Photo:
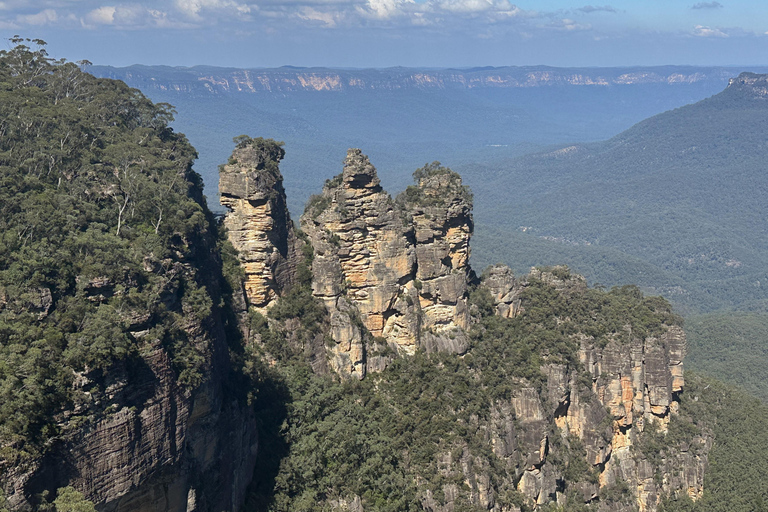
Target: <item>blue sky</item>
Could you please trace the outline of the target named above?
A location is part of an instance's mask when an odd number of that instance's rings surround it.
[[[559,66],[603,66],[681,64],[704,65],[768,65],[768,2],[753,0],[647,0],[639,1],[617,0],[607,3],[582,3],[563,0],[524,1],[494,0],[53,0],[0,0],[0,35],[7,38],[15,34],[48,41],[50,54],[70,60],[87,59],[95,63],[116,65],[145,64],[191,65],[200,64],[245,67],[273,67],[283,65],[363,67],[412,66],[455,67],[545,64]]]

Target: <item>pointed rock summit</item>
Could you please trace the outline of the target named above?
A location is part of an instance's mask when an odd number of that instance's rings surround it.
[[[311,198],[300,222],[315,251],[313,266],[313,293],[326,304],[331,316],[332,329],[331,366],[340,374],[361,378],[367,371],[381,369],[388,361],[381,353],[413,354],[418,349],[463,352],[467,349],[466,329],[469,323],[467,284],[474,275],[468,265],[469,241],[472,231],[471,196],[458,175],[436,163],[419,170],[414,175],[417,182],[395,201],[382,189],[374,167],[360,149],[350,149],[345,160],[343,172],[327,182],[321,194]]]

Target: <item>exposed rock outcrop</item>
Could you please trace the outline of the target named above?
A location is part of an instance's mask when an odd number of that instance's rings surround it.
[[[263,314],[285,290],[294,282],[300,248],[287,207],[285,194],[278,165],[285,152],[274,140],[254,139],[241,137],[227,164],[221,166],[219,186],[221,204],[231,210],[224,219],[229,239],[237,251],[246,276],[244,284],[249,304]]]
[[[695,449],[673,447],[662,455],[645,453],[644,436],[665,435],[672,418],[677,412],[684,383],[682,361],[685,351],[685,335],[681,328],[671,325],[659,336],[643,336],[627,331],[623,336],[601,341],[581,334],[579,340],[579,362],[586,374],[579,372],[579,368],[561,364],[545,364],[542,368],[547,377],[546,386],[538,395],[533,388],[522,387],[512,401],[518,427],[515,436],[520,456],[526,461],[517,489],[537,504],[552,501],[558,492],[555,483],[542,477],[546,463],[547,434],[554,435],[545,418],[550,418],[558,428],[561,443],[570,444],[569,435],[583,443],[587,461],[596,473],[597,479],[591,487],[584,483],[584,502],[596,499],[600,489],[627,484],[637,500],[630,504],[642,511],[655,510],[662,496],[681,492],[695,498],[701,495],[711,438],[699,437]],[[510,316],[521,312],[519,299],[530,279],[536,279],[565,292],[571,287],[584,288],[586,284],[581,276],[568,276],[565,267],[556,267],[549,271],[534,270],[523,279],[515,279],[508,269],[498,266],[490,269],[483,281],[491,293],[499,316]],[[509,438],[509,425],[496,434],[494,446],[509,446],[502,439]],[[600,506],[607,510],[622,510],[628,503]],[[649,460],[659,456],[655,466]],[[659,481],[658,474],[669,475]]]
[[[327,183],[321,195],[313,198],[301,220],[302,229],[307,233],[315,252],[313,263],[313,290],[315,295],[324,301],[331,315],[331,334],[336,344],[331,350],[332,367],[341,374],[362,378],[365,373],[366,331],[374,337],[382,337],[395,349],[404,353],[414,353],[419,343],[420,322],[415,285],[416,258],[411,227],[406,223],[391,197],[382,189],[374,167],[359,150],[349,150],[342,174]]]
[[[332,366],[339,374],[362,378],[368,369],[379,369],[387,364],[380,357],[374,365],[367,365],[368,353],[389,349],[401,354],[412,354],[421,346],[428,351],[445,350],[461,353],[467,349],[465,330],[468,326],[467,287],[472,272],[469,266],[469,239],[472,233],[471,198],[457,174],[438,165],[428,166],[416,173],[418,183],[395,201],[382,189],[374,167],[357,148],[348,151],[342,174],[327,182],[321,194],[312,198],[301,220],[302,227],[309,237],[315,253],[313,264],[313,291],[326,305],[331,315],[331,334],[336,344],[330,349]]]
[[[62,433],[54,439],[42,458],[12,468],[5,494],[12,511],[35,509],[39,493],[72,485],[103,512],[168,512],[236,510],[242,505],[253,474],[258,446],[256,419],[252,410],[231,393],[232,370],[223,318],[215,308],[201,318],[185,298],[182,283],[198,282],[216,299],[221,297],[221,262],[210,249],[213,234],[207,233],[199,240],[201,260],[187,255],[186,262],[146,260],[150,272],[154,264],[164,268],[165,286],[158,293],[166,307],[177,314],[176,334],[201,358],[199,384],[192,386],[180,383],[178,364],[172,358],[164,331],[157,318],[147,310],[123,311],[123,318],[138,346],[140,355],[127,359],[105,371],[97,370],[77,374],[74,383],[75,402],[55,418]],[[102,278],[82,282],[89,298],[102,296],[109,283]]]
[[[472,199],[467,187],[463,186],[459,175],[435,163],[416,171],[414,175],[418,185],[410,187],[397,199],[402,202],[411,220],[414,231],[417,264],[415,282],[419,291],[419,300],[423,316],[424,344],[427,351],[446,349],[445,333],[452,332],[454,337],[459,336],[463,339],[452,345],[448,343],[449,349],[455,352],[462,352],[467,349],[462,334],[469,326],[468,285],[475,276],[469,265],[470,249],[469,243],[473,230]]]
[[[463,444],[439,454],[438,469],[449,480],[462,479],[470,491],[446,483],[440,496],[431,490],[424,493],[421,504],[428,510],[448,512],[459,497],[489,510],[502,511],[496,503],[497,492],[517,492],[529,505],[591,503],[599,510],[616,511],[636,508],[642,512],[655,510],[661,498],[674,493],[700,497],[711,437],[699,436],[694,447],[670,447],[661,453],[648,453],[649,439],[665,435],[676,416],[684,383],[682,365],[686,339],[682,330],[671,323],[650,334],[617,324],[609,334],[596,335],[577,323],[567,336],[575,354],[569,361],[539,353],[542,380],[517,378],[510,382],[511,397],[491,404],[489,419],[472,418],[489,443],[496,462]],[[436,163],[414,172],[415,184],[393,200],[382,188],[373,165],[358,149],[349,150],[342,173],[327,182],[321,194],[311,198],[300,222],[314,251],[312,291],[329,312],[327,356],[329,365],[341,378],[362,378],[369,372],[383,370],[395,356],[414,354],[417,349],[463,353],[468,349],[468,330],[478,321],[469,305],[469,289],[475,285],[488,291],[490,311],[509,320],[526,314],[526,294],[532,290],[551,301],[589,295],[586,280],[563,267],[536,269],[519,279],[506,266],[493,266],[478,281],[469,265],[469,241],[473,231],[471,196],[458,175]],[[507,470],[501,481],[491,479],[490,466],[501,460]],[[363,511],[360,497],[350,496],[341,501]],[[556,324],[572,322],[569,318],[554,318]],[[584,465],[579,474],[570,469]]]

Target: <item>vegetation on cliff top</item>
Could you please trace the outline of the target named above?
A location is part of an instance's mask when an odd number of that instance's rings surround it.
[[[42,41],[19,41],[13,50],[0,52],[0,459],[0,471],[44,453],[51,440],[66,433],[66,429],[110,412],[109,399],[95,405],[87,400],[103,392],[105,376],[114,369],[129,374],[151,343],[160,343],[171,359],[180,385],[190,390],[201,382],[209,352],[187,336],[186,322],[204,323],[218,307],[230,320],[231,344],[239,341],[229,299],[208,289],[205,280],[187,270],[189,265],[221,256],[225,275],[234,289],[241,275],[231,245],[212,236],[212,221],[202,199],[200,178],[189,167],[196,154],[185,138],[168,127],[173,111],[169,105],[155,105],[123,83],[91,77],[76,65],[47,58]],[[262,417],[262,459],[251,503],[275,510],[318,510],[357,495],[369,510],[420,510],[427,489],[438,503],[446,501],[446,485],[460,489],[453,510],[480,510],[468,500],[463,475],[439,466],[439,456],[447,453],[455,462],[467,453],[490,470],[498,504],[525,507],[523,496],[504,478],[507,469],[489,446],[487,435],[493,408],[507,402],[524,385],[541,391],[546,383],[541,364],[560,361],[579,371],[575,334],[594,336],[598,343],[627,336],[627,324],[639,336],[658,334],[664,326],[679,322],[663,299],[643,296],[636,287],[615,288],[608,292],[579,285],[558,289],[532,278],[521,298],[525,313],[511,320],[494,316],[489,295],[479,288],[471,296],[477,322],[470,333],[471,347],[466,356],[417,353],[415,357],[398,359],[385,371],[360,382],[340,383],[312,373],[301,352],[328,319],[308,286],[308,268],[300,268],[301,282],[269,313],[269,320],[254,316],[253,324],[275,364],[267,365],[253,348],[230,347],[249,378],[241,382]],[[667,510],[764,510],[768,414],[764,406],[716,383],[696,383],[683,396],[682,412],[700,428],[714,428],[718,438],[703,500],[694,505],[684,500],[666,503]],[[551,460],[568,488],[582,482],[594,482],[595,474],[583,460],[584,446],[553,431]],[[89,511],[94,507],[75,491],[65,487],[52,503],[56,510]],[[601,502],[625,500],[627,491],[619,484],[601,491]],[[268,151],[274,160],[279,143],[249,138]],[[688,442],[696,430],[680,427],[675,442]],[[571,502],[566,510],[582,510],[583,503]],[[582,374],[584,392],[589,393],[589,377]],[[568,281],[568,272],[559,268],[557,278]],[[6,506],[0,493],[0,511]]]
[[[434,206],[446,206],[445,202],[450,197],[459,197],[469,205],[473,204],[473,196],[469,187],[462,184],[461,176],[457,173],[435,161],[414,171],[413,178],[416,185],[410,185],[396,198],[400,201],[425,207]]]
[[[567,285],[559,290],[539,279],[531,278],[521,298],[525,313],[511,320],[496,316],[488,290],[480,286],[471,295],[477,321],[470,332],[471,348],[464,357],[443,353],[397,358],[384,372],[368,375],[363,381],[339,382],[327,376],[316,376],[302,359],[284,355],[270,371],[282,389],[286,418],[279,428],[271,429],[280,436],[269,441],[248,510],[331,510],[334,505],[358,495],[367,511],[421,511],[427,490],[440,504],[446,502],[445,485],[457,487],[455,510],[478,511],[486,509],[471,502],[461,469],[439,462],[447,456],[456,466],[463,457],[489,472],[497,505],[527,508],[524,496],[516,489],[507,462],[495,454],[488,439],[496,415],[522,387],[533,387],[543,394],[547,383],[541,365],[561,362],[578,373],[580,366],[574,334],[622,339],[629,324],[636,335],[654,335],[678,321],[663,298],[644,297],[634,286],[605,291],[587,288],[581,280],[572,280],[566,268],[554,269]],[[549,432],[556,470],[569,477],[564,484],[567,490],[596,478],[585,459],[584,448],[576,438],[561,439],[560,432]],[[280,299],[271,336],[283,336],[282,347],[290,346],[280,326],[291,320],[283,312],[300,315],[306,301],[297,294]],[[609,488],[601,500],[625,500],[629,494]],[[580,510],[584,506],[570,493],[573,499],[567,510]],[[591,393],[591,376],[582,383],[584,393]],[[259,405],[272,410],[267,401]]]
[[[0,52],[0,469],[41,453],[51,438],[61,435],[68,425],[89,420],[109,410],[109,399],[95,405],[88,397],[99,396],[106,375],[117,366],[130,374],[143,349],[157,342],[169,353],[180,384],[192,389],[200,382],[208,354],[206,344],[192,343],[186,328],[193,322],[204,322],[216,306],[203,280],[187,270],[190,264],[216,253],[216,240],[210,235],[211,217],[204,204],[200,177],[190,169],[196,154],[185,138],[168,127],[174,110],[168,104],[155,104],[121,82],[96,78],[82,71],[78,65],[48,58],[42,41],[14,40],[15,48]]]

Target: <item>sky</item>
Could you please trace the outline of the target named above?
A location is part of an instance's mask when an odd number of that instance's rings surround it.
[[[768,3],[763,0],[603,0],[611,3],[589,4],[566,0],[522,0],[514,4],[509,0],[134,0],[0,0],[0,36],[5,40],[15,35],[46,40],[50,55],[72,61],[86,59],[96,64],[123,66],[134,64],[183,66],[210,65],[255,68],[287,65],[367,68],[397,66],[456,67],[523,65],[581,66],[696,65],[768,65]]]

